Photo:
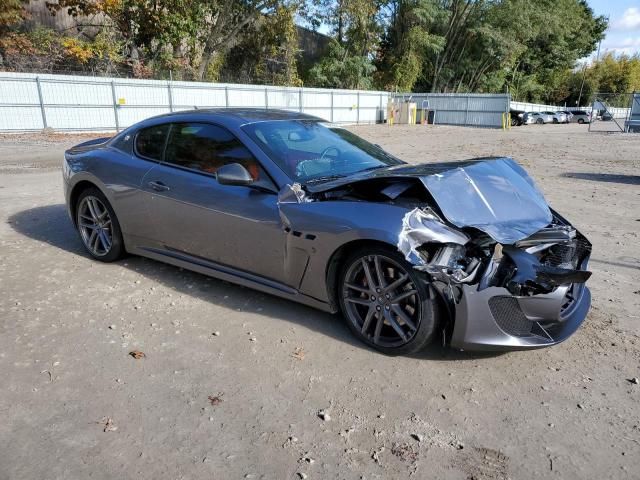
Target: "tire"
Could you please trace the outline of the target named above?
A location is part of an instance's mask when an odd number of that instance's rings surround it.
[[[386,248],[382,246],[371,246],[355,252],[347,258],[338,278],[338,293],[341,310],[347,324],[356,337],[368,345],[387,355],[403,355],[419,351],[432,341],[438,322],[438,303],[428,284],[400,254],[392,248]]]
[[[511,120],[511,126],[514,127],[518,125],[518,123],[517,119],[513,118]]]
[[[83,191],[79,196],[75,206],[76,226],[82,242],[85,248],[91,257],[102,262],[113,262],[119,259],[126,253],[119,223],[115,212],[104,194],[98,188],[92,187]]]
[[[542,118],[538,118],[536,121],[537,124],[540,125],[544,124],[544,120]]]
[[[585,123],[584,119],[580,118],[581,119],[578,119],[577,123],[579,124],[583,124]]]
[[[557,124],[560,122],[558,120],[554,118],[553,120],[553,124]]]

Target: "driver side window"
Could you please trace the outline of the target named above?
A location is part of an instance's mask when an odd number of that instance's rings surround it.
[[[238,163],[244,166],[256,181],[266,177],[259,163],[248,149],[230,132],[224,128],[215,125],[202,123],[176,123],[171,125],[164,159],[166,163],[214,175],[220,167],[232,163]]]

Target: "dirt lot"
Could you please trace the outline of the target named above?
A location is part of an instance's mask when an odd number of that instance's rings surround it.
[[[137,257],[107,265],[88,260],[64,210],[59,167],[63,149],[87,137],[0,136],[0,479],[165,479],[307,478],[314,479],[436,478],[441,479],[640,479],[640,386],[629,381],[640,374],[640,136],[588,134],[585,126],[524,126],[508,132],[444,127],[353,127],[355,131],[412,163],[492,155],[512,155],[530,171],[550,201],[593,241],[593,308],[584,326],[566,343],[547,350],[478,356],[435,347],[416,357],[387,358],[355,342],[339,318],[246,289]],[[127,354],[136,349],[147,356],[137,361]],[[317,415],[322,409],[331,416],[323,420]]]

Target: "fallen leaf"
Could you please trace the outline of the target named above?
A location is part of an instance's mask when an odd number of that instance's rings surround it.
[[[223,401],[221,397],[225,394],[221,393],[219,393],[215,396],[209,396],[208,399],[212,406],[214,406],[218,405],[223,402]]]
[[[144,358],[146,357],[145,353],[135,350],[133,351],[132,351],[128,354],[131,356],[135,359],[139,359]]]
[[[103,426],[103,432],[114,431],[116,431],[118,427],[114,425],[112,418],[108,417],[104,417],[101,421],[97,422],[95,422]]]
[[[394,443],[391,450],[391,453],[403,461],[416,462],[418,458],[418,452],[413,446],[406,443]]]
[[[303,348],[301,347],[296,347],[294,351],[291,355],[293,357],[299,360],[303,360],[305,357],[305,353]]]

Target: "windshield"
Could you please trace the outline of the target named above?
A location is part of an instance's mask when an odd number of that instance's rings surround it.
[[[345,129],[316,121],[302,120],[270,121],[252,123],[242,127],[263,150],[292,180],[302,183],[318,182],[347,176],[362,171],[404,163],[381,149]]]

